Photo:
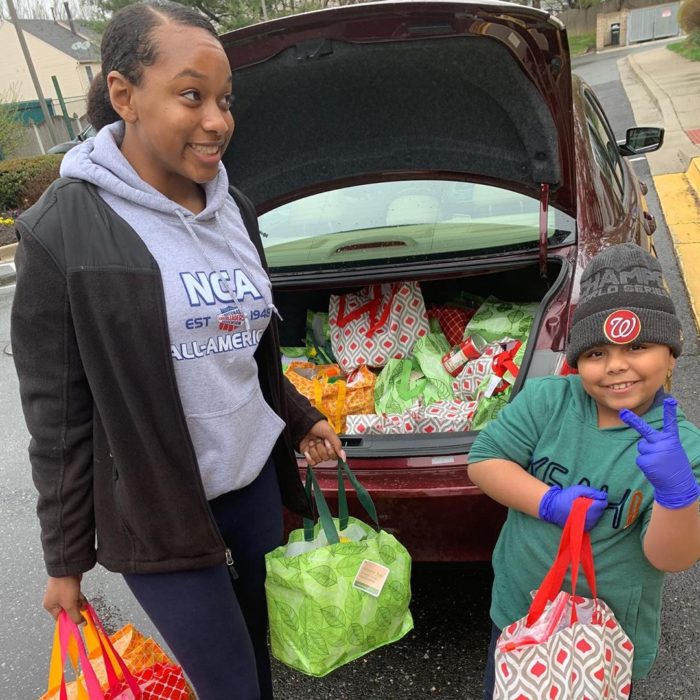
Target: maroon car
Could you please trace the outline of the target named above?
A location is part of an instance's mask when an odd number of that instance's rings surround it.
[[[305,334],[306,309],[327,310],[330,295],[350,292],[372,283],[419,280],[427,305],[462,293],[538,304],[513,396],[528,377],[566,372],[563,352],[583,266],[604,246],[629,240],[649,248],[655,223],[647,210],[641,185],[622,156],[658,149],[664,133],[660,129],[630,128],[625,145],[618,145],[593,90],[572,74],[566,32],[561,22],[542,11],[512,4],[432,1],[361,4],[288,17],[234,31],[221,37],[234,71],[236,130],[224,160],[232,181],[256,203],[282,324],[282,345],[298,345]],[[402,435],[343,435],[350,465],[374,497],[382,526],[396,534],[417,560],[447,561],[488,560],[505,512],[469,482],[466,463],[476,432],[462,432]],[[333,464],[317,469],[324,490],[332,497],[336,490]]]

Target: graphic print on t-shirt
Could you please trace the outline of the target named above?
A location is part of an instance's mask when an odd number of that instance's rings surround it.
[[[171,347],[172,358],[178,361],[195,359],[218,353],[226,353],[256,347],[268,323],[270,310],[264,296],[245,271],[239,268],[209,272],[201,271],[179,272],[185,302],[194,313],[184,320],[184,337],[174,338]]]
[[[643,499],[642,491],[626,488],[616,495],[610,494],[610,488],[609,484],[592,483],[588,477],[582,476],[576,481],[576,485],[589,486],[608,493],[608,501],[606,511],[612,511],[612,518],[611,525],[613,529],[626,528],[632,525],[638,518]],[[548,457],[544,456],[531,459],[527,469],[530,473],[549,486],[557,486],[563,489],[574,484],[569,484],[567,476],[570,472],[569,468]]]

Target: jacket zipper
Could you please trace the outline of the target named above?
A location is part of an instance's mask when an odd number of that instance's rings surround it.
[[[226,548],[225,552],[226,560],[226,564],[228,568],[232,581],[238,580],[239,576],[234,566],[234,562],[230,548]]]

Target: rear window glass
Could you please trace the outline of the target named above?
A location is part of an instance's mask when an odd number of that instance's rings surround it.
[[[312,195],[281,206],[262,215],[259,220],[268,263],[273,270],[341,267],[349,263],[380,264],[391,262],[451,258],[463,254],[467,256],[492,252],[537,247],[539,238],[539,200],[508,190],[488,185],[460,182],[411,180],[358,185]],[[549,235],[550,245],[574,239],[575,223],[572,218],[550,207],[549,212]]]

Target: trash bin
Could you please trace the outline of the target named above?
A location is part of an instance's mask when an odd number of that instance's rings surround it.
[[[610,28],[611,38],[611,45],[620,45],[620,23],[612,23]]]

